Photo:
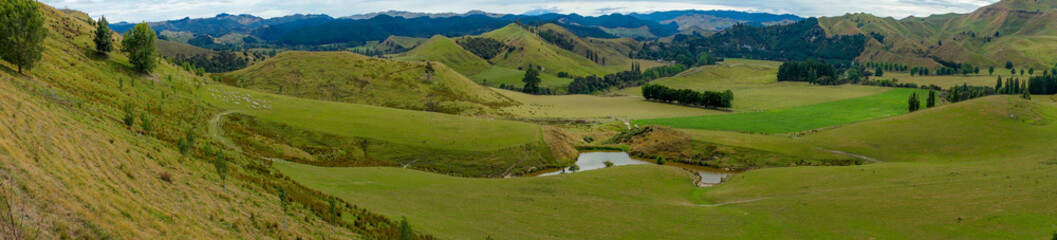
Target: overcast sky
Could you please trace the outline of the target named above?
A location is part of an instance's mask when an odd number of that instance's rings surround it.
[[[934,14],[969,12],[999,0],[696,0],[662,0],[646,1],[626,0],[622,1],[600,0],[388,0],[381,1],[367,0],[133,0],[39,0],[54,7],[75,9],[87,12],[94,17],[105,15],[111,22],[126,21],[134,22],[178,19],[186,17],[197,18],[214,16],[220,13],[249,14],[265,17],[274,17],[295,14],[325,14],[336,17],[391,10],[438,13],[443,12],[465,12],[469,10],[480,10],[499,13],[522,13],[533,10],[543,9],[560,13],[575,13],[594,16],[612,13],[645,12],[689,9],[710,10],[715,9],[775,13],[788,13],[804,16],[834,16],[852,12],[865,12],[880,16],[905,17],[912,15],[922,17]]]

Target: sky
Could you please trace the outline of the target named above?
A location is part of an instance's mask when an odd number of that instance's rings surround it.
[[[923,17],[934,14],[957,13],[966,13],[999,0],[695,0],[655,0],[649,1],[627,0],[466,0],[317,0],[39,0],[54,7],[75,9],[87,12],[93,17],[106,16],[110,22],[126,21],[131,22],[172,20],[187,17],[196,18],[211,17],[221,13],[238,14],[249,14],[268,18],[296,14],[325,14],[336,17],[393,10],[436,13],[453,12],[462,13],[471,10],[481,10],[489,12],[518,14],[538,10],[568,14],[573,13],[590,16],[635,12],[644,13],[656,11],[693,9],[702,10],[732,10],[784,14],[788,13],[806,17],[831,16],[863,12],[885,17],[903,18],[909,16]]]

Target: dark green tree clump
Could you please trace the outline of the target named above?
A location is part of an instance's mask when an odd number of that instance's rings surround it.
[[[398,231],[399,235],[398,236],[399,240],[410,240],[414,239],[414,236],[413,231],[406,217],[402,217],[400,222],[399,224]]]
[[[908,100],[909,110],[911,112],[918,111],[916,110],[920,109],[920,102],[917,94],[915,93],[913,93]]]
[[[926,108],[931,108],[936,106],[936,92],[932,90],[930,90],[926,105]]]
[[[610,74],[600,77],[594,75],[576,78],[568,85],[568,93],[573,94],[587,94],[607,89],[613,87],[620,89],[644,85],[651,80],[675,75],[688,69],[684,65],[680,64],[650,68],[642,72],[637,64],[632,66],[632,70]]]
[[[221,181],[222,188],[226,189],[225,180],[228,173],[228,160],[222,152],[217,152],[216,156],[216,160],[214,162],[214,166],[216,170]]]
[[[156,34],[147,23],[141,23],[136,25],[133,29],[125,34],[122,44],[123,48],[122,51],[129,55],[129,60],[132,64],[135,70],[142,73],[151,73],[157,64],[158,52],[155,44]]]
[[[642,94],[648,100],[659,101],[667,103],[677,102],[684,105],[705,107],[712,108],[731,108],[734,97],[733,92],[729,90],[722,92],[707,91],[699,92],[688,89],[673,89],[666,86],[652,84],[642,85]]]
[[[23,69],[32,69],[41,58],[44,49],[42,43],[47,35],[47,31],[44,25],[44,17],[38,8],[36,1],[30,0],[5,0],[0,3],[0,58],[17,66],[19,73],[23,73]]]
[[[529,68],[526,72],[522,80],[523,83],[525,84],[522,91],[529,94],[538,94],[540,91],[539,85],[542,81],[539,77],[539,71],[534,68]]]
[[[1051,75],[1038,76],[1032,77],[1027,81],[1029,82],[1027,88],[1030,94],[1043,95],[1050,95],[1057,94],[1057,75]]]
[[[468,51],[486,60],[491,59],[510,48],[507,45],[497,40],[491,38],[477,37],[468,37],[456,40],[457,45],[458,44]]]
[[[109,27],[108,22],[105,17],[101,17],[99,21],[96,22],[97,28],[93,40],[96,46],[96,50],[101,53],[108,53],[112,51],[114,47],[112,37],[112,32]]]
[[[779,68],[777,75],[778,81],[796,81],[814,83],[818,83],[820,78],[827,77],[825,78],[833,79],[837,77],[837,71],[832,65],[814,60],[809,60],[807,61],[791,61],[783,63]]]

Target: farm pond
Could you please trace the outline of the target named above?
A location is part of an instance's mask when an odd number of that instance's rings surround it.
[[[522,177],[540,177],[575,173],[575,172],[592,170],[606,168],[606,161],[611,162],[613,166],[633,165],[656,164],[656,162],[637,158],[630,156],[627,152],[613,151],[586,151],[579,154],[576,164],[579,166],[579,171],[572,171],[568,168],[564,169],[552,168],[525,175]],[[722,182],[725,177],[736,174],[736,172],[710,167],[686,164],[675,162],[667,162],[665,165],[683,168],[694,172],[701,177],[701,182],[707,184],[718,184]]]

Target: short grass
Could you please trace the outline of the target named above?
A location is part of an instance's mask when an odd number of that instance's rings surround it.
[[[1011,77],[1018,78],[1022,80],[1030,78],[1030,75],[1021,76],[1019,73],[1012,77],[1007,69],[996,69],[995,75],[989,75],[985,72],[978,75],[977,74],[949,76],[911,76],[905,73],[887,73],[882,77],[871,77],[874,79],[897,79],[901,83],[914,83],[920,86],[936,85],[946,89],[955,86],[960,86],[964,85],[994,87],[999,76],[1003,79],[1003,84],[1005,84],[1005,80]],[[1036,73],[1041,75],[1041,71]]]
[[[512,105],[516,103],[484,87],[477,85],[462,75],[441,64],[434,64],[435,73],[427,78],[425,71],[425,63],[373,58],[347,52],[300,52],[288,51],[244,69],[222,75],[225,83],[235,86],[267,92],[312,99],[363,104],[404,109],[433,111],[465,115],[480,115],[493,114],[496,107]]]
[[[694,116],[722,114],[722,111],[646,101],[642,97],[632,96],[608,97],[589,95],[575,95],[543,96],[531,95],[518,92],[496,89],[501,94],[522,103],[521,105],[502,108],[502,110],[517,117],[530,118],[594,119],[606,118],[635,119]]]
[[[604,75],[613,71],[575,53],[567,51],[547,42],[535,34],[515,24],[511,24],[505,27],[484,34],[481,36],[499,40],[515,50],[501,53],[489,61],[497,65],[512,68],[535,66],[543,66],[542,72],[555,75],[559,72],[566,72],[573,76]]]
[[[324,168],[288,163],[276,163],[277,169],[304,184],[391,216],[407,216],[415,227],[445,238],[475,239],[487,236],[506,239],[574,239],[593,238],[616,239],[818,239],[822,238],[929,239],[996,239],[1049,238],[1057,225],[1057,209],[1050,207],[1057,196],[1057,161],[1053,147],[1057,140],[1043,136],[1057,134],[1057,107],[1049,103],[1031,103],[1005,95],[943,106],[897,117],[858,123],[808,136],[805,143],[849,151],[874,147],[870,152],[858,152],[882,159],[899,156],[908,145],[921,145],[908,152],[925,156],[912,161],[843,167],[799,167],[759,169],[740,174],[717,186],[701,189],[692,186],[686,173],[675,168],[652,165],[624,166],[550,177],[505,179],[463,179],[392,168]],[[989,144],[997,144],[991,155],[958,154],[943,158],[928,157],[972,149]],[[1009,112],[1021,113],[1027,111],[1040,113],[1028,121],[1009,118]],[[854,132],[881,134],[899,132],[889,138],[849,135]],[[984,128],[982,133],[963,136],[970,129]],[[961,145],[961,141],[976,141],[980,143]],[[929,153],[927,149],[942,149],[940,153]],[[699,206],[699,204],[724,204],[716,206]],[[841,144],[854,139],[852,146]]]
[[[420,61],[434,61],[443,63],[463,75],[470,76],[489,69],[492,66],[486,61],[464,49],[453,40],[443,36],[437,35],[424,43],[407,52],[399,55],[398,59]]]
[[[640,125],[654,125],[669,126],[679,128],[721,130],[766,133],[785,133],[809,130],[867,120],[894,116],[908,112],[907,100],[912,93],[927,97],[928,91],[916,89],[893,89],[887,92],[876,95],[793,108],[720,115],[673,118],[638,120],[633,122]],[[926,101],[921,101],[922,107]]]
[[[493,66],[471,77],[473,81],[486,86],[493,87],[498,87],[503,84],[508,85],[512,85],[520,88],[524,86],[522,80],[524,77],[525,71],[501,66]],[[540,85],[543,87],[552,88],[566,88],[573,79],[569,78],[559,78],[551,74],[543,73],[540,75],[541,81]]]
[[[738,59],[727,59],[722,65],[698,67],[673,77],[655,80],[650,83],[681,89],[692,89],[698,91],[717,91],[732,90],[735,95],[733,110],[738,111],[755,111],[802,106],[871,95],[887,91],[887,88],[852,85],[828,86],[815,86],[801,82],[778,82],[776,76],[780,62]],[[641,96],[641,88],[637,87],[617,91],[623,94]]]
[[[224,109],[234,110],[268,120],[306,129],[352,137],[362,137],[417,146],[458,150],[477,150],[486,151],[518,146],[540,141],[540,127],[531,124],[509,121],[457,116],[445,114],[395,109],[363,105],[303,99],[259,92],[222,85],[210,85],[199,95],[200,99]],[[270,109],[255,108],[251,101],[267,105]],[[243,99],[251,99],[250,103]]]

